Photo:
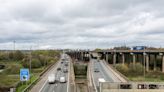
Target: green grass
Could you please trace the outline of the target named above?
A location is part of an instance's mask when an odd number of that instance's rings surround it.
[[[150,72],[146,73],[145,77],[142,75],[135,76],[131,76],[130,73],[127,77],[132,81],[136,81],[143,82],[143,81],[150,82],[164,82],[164,74],[159,72]]]
[[[33,69],[32,68],[32,73],[36,73],[37,74],[42,72],[46,67],[47,66],[42,66],[44,67]]]
[[[0,86],[3,87],[7,87],[10,86],[8,87],[13,86],[19,81],[19,76],[15,75],[0,75]]]
[[[26,82],[23,82],[20,84],[21,85],[16,88],[17,89],[16,92],[21,92],[34,81],[39,77],[35,75],[31,77],[31,83],[30,80]]]

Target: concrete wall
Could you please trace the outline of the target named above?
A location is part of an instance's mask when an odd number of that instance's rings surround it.
[[[131,83],[133,82],[129,83],[118,83],[104,82],[106,83],[101,83],[100,90],[101,88],[100,92],[164,92],[164,83],[150,82],[145,82]],[[123,89],[122,90],[121,85],[129,85],[129,88],[131,89]],[[150,87],[150,85],[156,85],[158,86],[154,87],[156,89],[149,89]],[[139,85],[144,85],[144,89],[139,89]]]

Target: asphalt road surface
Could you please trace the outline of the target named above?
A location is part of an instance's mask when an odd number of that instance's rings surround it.
[[[60,62],[57,67],[59,68],[60,66],[61,70],[57,70],[57,69],[50,73],[51,74],[55,74],[56,82],[53,84],[49,84],[47,80],[41,89],[40,92],[68,92],[69,82],[69,76],[68,78],[70,69],[69,67],[70,63],[68,63],[68,66],[65,66],[66,61],[69,61],[67,60],[69,59],[63,61],[65,62],[62,63]],[[60,83],[60,80],[59,82],[60,77],[65,77],[66,79],[66,83]],[[66,68],[68,69],[68,72],[66,73],[63,72],[63,69]],[[67,58],[68,56],[64,54]]]
[[[91,61],[91,71],[94,84],[96,87],[98,91],[99,86],[98,88],[99,84],[98,79],[101,78],[105,78],[103,79],[107,82],[121,82],[112,72],[104,63],[100,61],[99,63],[97,60],[93,59]],[[100,72],[96,72],[93,70],[95,70],[96,67],[99,71]]]

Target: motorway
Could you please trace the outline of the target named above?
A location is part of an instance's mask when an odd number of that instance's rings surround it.
[[[70,63],[69,61],[68,66],[65,66],[65,60],[63,63],[59,63],[57,67],[58,69],[60,66],[61,70],[54,69],[56,70],[50,73],[51,74],[55,74],[56,82],[53,84],[49,84],[47,80],[41,89],[40,92],[68,92],[69,88],[69,73],[70,69],[69,65],[70,67]],[[66,83],[60,83],[59,81],[60,77],[65,77],[66,79]],[[66,68],[68,69],[68,72],[66,73],[63,72],[63,69]],[[64,54],[66,59],[67,56],[68,58],[68,56]]]
[[[119,80],[120,79],[116,77],[113,73],[108,67],[109,66],[105,65],[106,64],[100,61],[99,62],[95,59],[92,59],[91,62],[91,73],[93,74],[91,74],[93,81],[94,87],[95,85],[95,90],[98,90],[99,86],[98,88],[99,84],[98,79],[100,78],[104,78],[106,82],[122,82]],[[95,68],[98,68],[99,72],[94,72]]]

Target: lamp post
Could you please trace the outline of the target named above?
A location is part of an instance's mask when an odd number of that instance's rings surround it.
[[[32,56],[31,54],[32,46],[30,46],[30,77],[31,75],[31,68]],[[31,77],[30,79],[30,84],[31,82]]]
[[[15,45],[16,41],[14,39],[13,44],[13,49],[14,51],[12,52],[15,52]]]
[[[143,70],[144,74],[144,80],[145,78],[145,55],[146,57],[145,48],[144,51],[143,55],[144,67],[144,72]]]
[[[32,57],[31,53],[32,55],[32,50],[31,52],[32,48],[32,45],[30,48],[30,74],[31,72],[31,67]]]

